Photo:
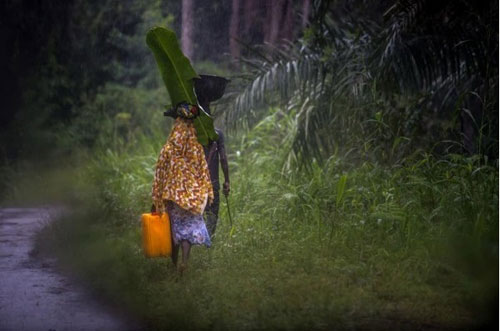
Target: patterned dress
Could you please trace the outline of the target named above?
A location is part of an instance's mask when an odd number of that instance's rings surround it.
[[[166,143],[163,147],[156,165],[155,176],[152,191],[152,198],[157,210],[161,212],[168,210],[172,226],[174,243],[178,244],[181,240],[187,240],[193,244],[204,244],[210,247],[210,239],[202,215],[205,206],[213,200],[214,196],[209,173],[202,145],[197,141],[196,132],[192,120],[179,117],[175,121],[172,131]]]

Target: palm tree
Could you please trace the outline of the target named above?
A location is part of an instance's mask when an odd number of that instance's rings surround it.
[[[361,139],[357,143],[373,138],[373,120],[384,126],[380,114],[399,112],[399,122],[393,126],[392,144],[402,136],[402,123],[412,117],[424,129],[443,118],[455,125],[450,132],[463,137],[463,148],[470,153],[490,153],[499,149],[495,135],[498,127],[498,16],[498,3],[494,1],[475,2],[471,0],[452,1],[411,0],[373,2],[360,0],[340,2],[336,1],[314,0],[312,4],[311,22],[302,39],[282,49],[275,49],[270,56],[257,47],[254,59],[242,59],[253,71],[245,77],[250,81],[246,88],[235,100],[235,111],[225,114],[229,122],[263,114],[262,104],[279,102],[295,113],[298,120],[291,153],[303,160],[326,159],[354,130]],[[403,99],[410,99],[411,105],[404,117],[397,104]],[[426,134],[428,140],[444,138],[443,134]],[[462,120],[453,122],[454,117]]]

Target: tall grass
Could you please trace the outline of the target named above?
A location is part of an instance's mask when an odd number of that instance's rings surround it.
[[[294,129],[294,119],[277,111],[272,112],[249,132],[228,135],[232,190],[230,201],[233,223],[229,222],[226,205],[222,203],[219,223],[213,247],[209,249],[194,247],[187,275],[179,277],[168,259],[145,259],[141,251],[139,215],[150,207],[149,196],[154,164],[162,143],[159,139],[143,138],[133,147],[116,151],[107,150],[96,154],[79,174],[79,182],[91,183],[78,209],[47,227],[39,237],[37,250],[55,252],[63,265],[75,271],[98,292],[141,317],[151,329],[215,329],[219,330],[292,329],[392,329],[475,328],[490,322],[492,305],[498,300],[498,165],[488,165],[479,158],[451,155],[437,160],[430,154],[419,153],[394,165],[381,165],[372,161],[377,157],[359,157],[354,161],[337,151],[321,166],[312,160],[309,171],[298,171],[287,166],[284,160],[291,146],[289,135]]]

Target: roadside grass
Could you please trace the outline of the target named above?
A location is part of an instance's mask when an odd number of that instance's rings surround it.
[[[76,178],[90,187],[80,196],[81,204],[45,228],[37,238],[36,251],[57,256],[61,264],[110,301],[141,317],[151,330],[180,329],[248,330],[267,329],[365,329],[369,330],[406,329],[475,329],[494,321],[498,297],[498,167],[485,164],[477,157],[450,156],[440,159],[421,153],[399,165],[385,166],[371,162],[351,163],[341,155],[334,155],[324,166],[312,162],[310,171],[287,171],[282,162],[287,149],[274,118],[268,118],[250,132],[230,141],[230,152],[232,193],[230,199],[233,222],[231,227],[223,198],[216,237],[212,248],[193,247],[188,274],[180,278],[168,258],[146,259],[141,252],[140,214],[150,208],[149,194],[155,160],[161,145],[144,139],[136,148],[119,152],[105,151],[94,155]]]
[[[75,177],[78,172],[78,168],[74,165],[79,164],[75,159],[74,162],[51,164],[41,162],[37,164],[29,163],[25,163],[14,166],[5,166],[0,169],[2,180],[0,199],[0,206],[17,207],[49,206],[58,205],[66,205],[80,200],[80,193],[89,189],[83,186],[83,182],[79,184],[79,188],[75,186],[78,182]]]

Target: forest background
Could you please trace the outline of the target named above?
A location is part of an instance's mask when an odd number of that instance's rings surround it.
[[[1,2],[0,96],[3,103],[1,115],[0,190],[2,205],[64,204],[72,212],[47,226],[40,235],[35,253],[56,255],[62,267],[79,277],[108,300],[142,318],[151,328],[224,329],[389,329],[471,329],[483,327],[498,317],[498,3],[494,1],[331,1],[321,0],[111,1],[10,1]],[[141,255],[139,215],[149,209],[151,181],[157,156],[172,123],[161,115],[169,100],[144,37],[153,25],[169,26],[178,34],[183,50],[199,73],[222,75],[231,78],[226,97],[213,107],[217,125],[227,131],[232,189],[230,200],[235,220],[230,224],[224,204],[213,249],[193,251],[192,270],[180,283],[168,260],[147,260]]]

